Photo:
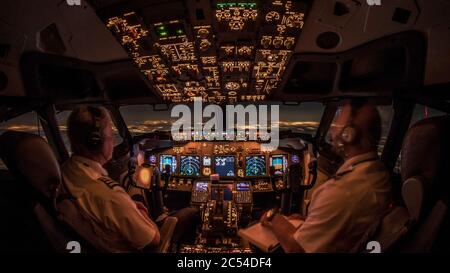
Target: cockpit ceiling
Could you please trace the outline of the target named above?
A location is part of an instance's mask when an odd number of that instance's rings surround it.
[[[205,102],[216,103],[235,103],[241,101],[259,101],[267,99],[279,88],[304,24],[308,4],[302,1],[268,0],[266,1],[213,1],[188,13],[188,17],[180,18],[175,11],[176,18],[155,21],[153,17],[148,16],[138,10],[123,9],[117,14],[102,19],[132,59],[135,65],[149,82],[153,89],[157,93],[168,103],[190,102],[195,97],[202,97]]]

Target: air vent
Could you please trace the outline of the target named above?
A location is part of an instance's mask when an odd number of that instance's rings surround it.
[[[336,47],[340,42],[340,37],[337,33],[333,32],[324,32],[319,35],[316,40],[316,43],[320,48],[325,49],[331,49]]]
[[[399,22],[397,23],[407,24],[411,15],[411,11],[406,9],[400,8],[397,7],[394,12],[392,19],[392,21]]]
[[[342,16],[348,14],[350,11],[349,7],[344,3],[340,1],[338,1],[335,3],[334,10],[334,15],[338,16]]]

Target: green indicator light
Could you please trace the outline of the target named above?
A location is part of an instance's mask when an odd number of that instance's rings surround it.
[[[164,32],[160,32],[160,36],[167,36],[167,32],[163,31]]]
[[[178,34],[183,34],[183,30],[181,29],[179,29],[175,32]]]
[[[229,2],[227,3],[218,3],[217,2],[216,7],[220,9],[227,8],[237,7],[244,8],[252,8],[256,7],[256,3],[254,2],[237,2],[239,3],[233,2]]]

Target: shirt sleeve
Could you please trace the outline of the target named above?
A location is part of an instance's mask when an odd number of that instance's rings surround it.
[[[308,215],[305,221],[293,236],[294,238],[306,252],[336,252],[332,245],[339,237],[345,234],[345,230],[351,220],[351,213],[346,201],[349,195],[345,190],[335,185],[326,185],[325,183],[324,187],[317,189],[313,196],[309,209]]]
[[[138,249],[142,249],[143,248],[152,242],[159,231],[149,218],[144,216],[138,208],[133,200],[124,192],[116,191],[112,197],[104,203],[104,220],[107,227],[120,233],[126,240],[130,242],[132,246]]]

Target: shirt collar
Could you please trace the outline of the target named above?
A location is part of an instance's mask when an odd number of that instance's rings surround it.
[[[365,161],[368,161],[378,159],[378,155],[376,151],[365,153],[353,157],[346,160],[336,173],[336,176],[345,172],[352,171],[355,166],[356,165]]]
[[[80,163],[86,167],[88,167],[93,171],[101,176],[108,176],[108,172],[103,168],[101,164],[91,159],[78,155],[73,155],[72,158],[76,161]]]

